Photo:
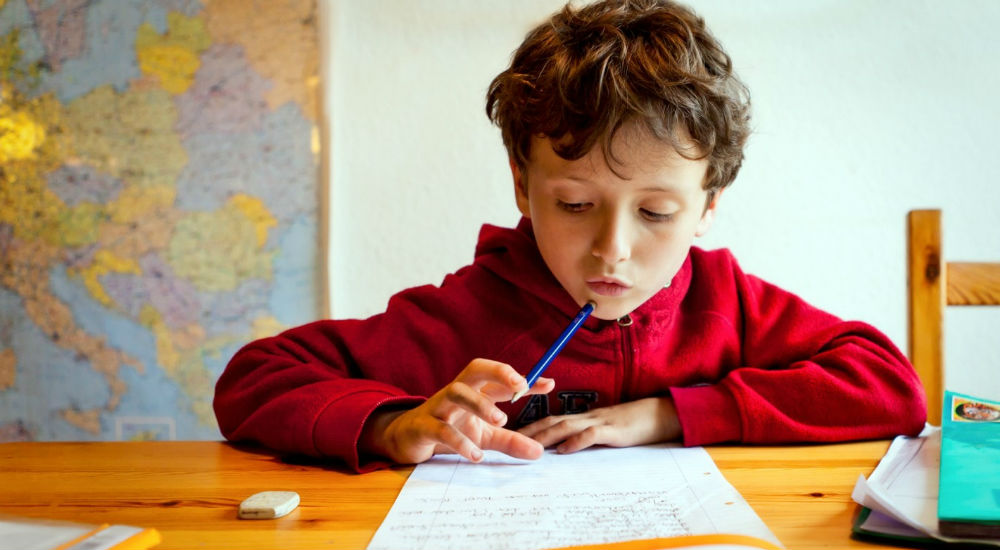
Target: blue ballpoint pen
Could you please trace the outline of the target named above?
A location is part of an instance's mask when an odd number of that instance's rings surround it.
[[[596,307],[596,303],[592,301],[588,301],[582,308],[531,370],[526,377],[527,385],[528,389],[532,387],[538,378],[561,351],[566,344]],[[527,390],[517,391],[511,400],[512,404],[529,391]]]

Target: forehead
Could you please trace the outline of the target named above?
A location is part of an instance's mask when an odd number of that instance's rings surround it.
[[[622,128],[614,134],[609,151],[605,151],[601,140],[581,158],[573,160],[562,158],[556,151],[560,142],[544,136],[533,136],[528,171],[540,172],[547,175],[584,179],[612,175],[617,179],[627,180],[653,178],[696,180],[699,185],[703,182],[708,166],[708,158],[698,158],[700,152],[686,134],[676,140],[681,152],[671,143],[655,137],[643,127],[632,124]]]

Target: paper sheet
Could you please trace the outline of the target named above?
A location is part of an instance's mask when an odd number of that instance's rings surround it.
[[[753,536],[781,545],[740,494],[727,482],[704,449],[665,445],[619,448],[594,448],[562,456],[549,450],[537,461],[522,461],[489,451],[482,463],[472,464],[456,456],[438,457],[415,468],[387,516],[370,543],[368,550],[408,548],[440,549],[525,550],[692,534],[733,533]]]
[[[93,530],[94,526],[64,522],[41,520],[0,515],[0,550],[46,550],[58,547],[75,539]]]
[[[921,539],[927,539],[928,535],[921,530],[915,529],[906,524],[895,519],[877,510],[872,509],[860,526],[863,529],[870,531],[901,537],[907,537]]]
[[[921,437],[913,438],[900,436],[895,439],[887,452],[866,482],[863,477],[859,479],[852,494],[853,499],[863,505],[895,518],[915,529],[936,537],[937,527],[936,513],[940,443],[940,428],[929,428]]]

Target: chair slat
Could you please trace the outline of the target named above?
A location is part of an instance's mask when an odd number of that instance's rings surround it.
[[[947,262],[947,305],[1000,305],[1000,263]]]

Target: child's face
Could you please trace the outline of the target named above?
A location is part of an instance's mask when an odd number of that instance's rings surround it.
[[[593,315],[603,319],[617,319],[633,311],[669,283],[684,262],[694,237],[706,233],[713,219],[716,199],[706,208],[707,192],[702,187],[709,161],[684,159],[670,145],[626,126],[616,134],[612,147],[621,165],[616,167],[618,175],[609,168],[599,146],[578,160],[568,161],[555,154],[550,139],[534,137],[529,161],[523,173],[512,163],[518,207],[524,216],[530,218],[541,254],[552,273],[580,306],[593,299],[597,305]]]

